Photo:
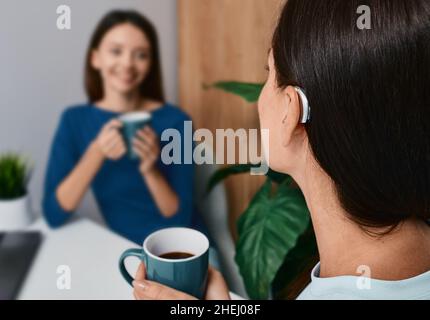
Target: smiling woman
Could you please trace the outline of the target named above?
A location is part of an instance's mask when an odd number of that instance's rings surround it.
[[[158,101],[164,101],[164,93],[162,83],[161,66],[158,39],[156,32],[152,24],[137,12],[113,12],[105,17],[97,27],[91,40],[86,60],[86,67],[85,82],[87,94],[91,102],[96,102],[103,98],[105,93],[110,92],[104,87],[108,85],[119,86],[125,92],[131,88],[138,87],[141,96]],[[134,73],[124,73],[118,66],[118,57],[121,57],[126,65],[136,62]]]
[[[191,227],[207,233],[193,204],[194,163],[164,164],[160,158],[160,151],[165,143],[158,138],[167,129],[176,129],[183,135],[184,122],[191,121],[189,117],[178,108],[165,102],[162,83],[160,56],[157,34],[152,24],[137,11],[114,11],[107,14],[98,25],[90,42],[86,60],[85,85],[89,103],[68,108],[63,114],[53,141],[46,175],[43,208],[46,219],[52,227],[60,227],[70,218],[80,204],[86,192],[91,188],[94,194],[101,212],[110,228],[121,235],[139,244],[152,232],[167,227]],[[132,143],[125,143],[121,128],[124,124],[122,115],[142,111],[152,119],[150,123],[142,123]],[[127,150],[139,156],[136,160],[125,156]],[[179,145],[185,145],[188,141],[178,141]]]

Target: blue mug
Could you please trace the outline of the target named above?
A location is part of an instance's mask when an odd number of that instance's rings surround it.
[[[128,157],[132,160],[136,160],[140,158],[138,156],[133,150],[133,140],[136,136],[138,131],[144,128],[145,126],[150,125],[152,119],[152,115],[147,112],[130,112],[132,113],[127,113],[119,117],[119,119],[122,123],[122,127],[120,131],[126,144]]]
[[[158,231],[150,235],[143,243],[143,248],[133,249],[129,249],[124,252],[120,258],[119,263],[120,271],[126,281],[131,285],[134,280],[125,267],[125,260],[131,256],[139,258],[145,265],[148,280],[157,282],[190,295],[199,299],[204,298],[207,283],[209,260],[209,241],[205,235],[198,231],[186,228],[170,228]]]

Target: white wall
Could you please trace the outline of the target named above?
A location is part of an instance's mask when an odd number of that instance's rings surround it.
[[[164,78],[167,97],[170,102],[177,103],[177,58],[176,15],[176,0],[0,0],[0,151],[18,151],[30,156],[35,163],[35,170],[30,186],[33,208],[39,213],[45,170],[50,144],[60,114],[66,106],[86,101],[83,88],[83,74],[84,58],[89,39],[99,19],[109,10],[130,8],[137,9],[143,13],[155,24],[160,36]],[[57,7],[63,4],[70,6],[72,15],[72,28],[69,32],[57,30]],[[86,197],[81,210],[92,216],[96,209],[91,198]]]

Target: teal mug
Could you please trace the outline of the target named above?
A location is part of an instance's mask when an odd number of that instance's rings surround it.
[[[120,131],[126,144],[128,157],[132,160],[136,160],[140,158],[138,156],[133,150],[133,140],[136,136],[139,130],[143,129],[145,126],[150,125],[152,119],[152,115],[147,112],[131,112],[133,113],[128,113],[118,117],[122,124],[122,127]]]
[[[203,300],[207,283],[209,260],[209,241],[206,236],[198,231],[186,228],[171,228],[158,231],[147,237],[143,244],[143,248],[133,249],[129,249],[124,252],[120,258],[119,263],[120,271],[126,281],[131,285],[134,280],[125,267],[125,260],[129,257],[138,257],[145,265],[148,280],[157,282],[190,295]]]

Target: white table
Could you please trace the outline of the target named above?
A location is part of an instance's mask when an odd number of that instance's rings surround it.
[[[43,231],[43,241],[33,264],[18,297],[21,300],[46,300],[50,299],[59,300],[133,300],[132,289],[123,278],[118,269],[118,259],[125,249],[138,247],[137,245],[86,219],[76,220],[57,230],[51,230],[41,218],[29,229]],[[57,271],[60,266],[67,266],[70,271],[70,289],[58,289],[57,280],[65,275],[64,270]],[[127,267],[133,275],[139,263],[137,259],[129,258],[127,262]],[[232,299],[241,299],[241,298],[231,293]]]

